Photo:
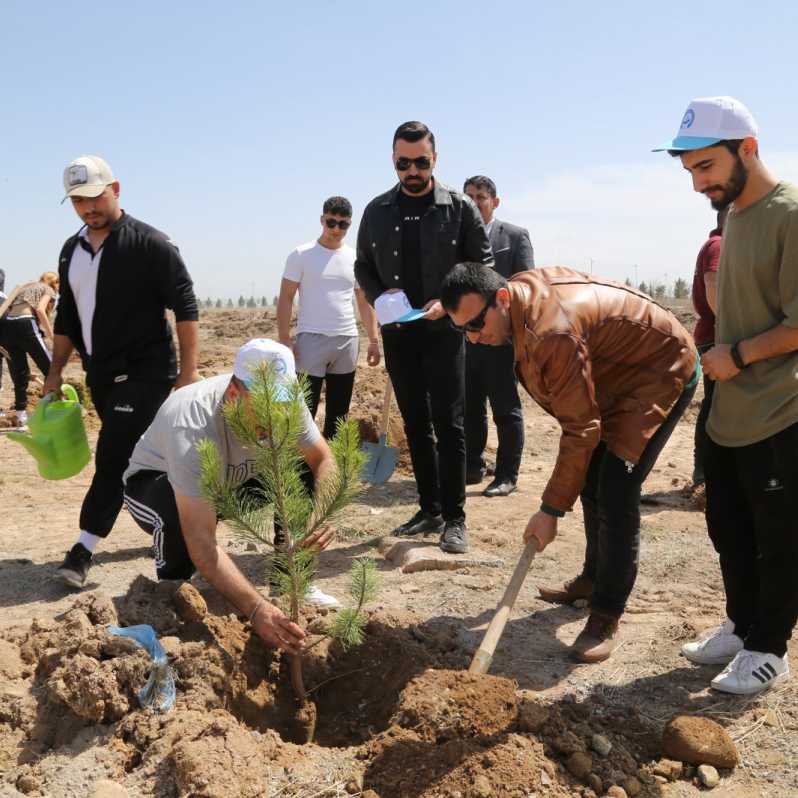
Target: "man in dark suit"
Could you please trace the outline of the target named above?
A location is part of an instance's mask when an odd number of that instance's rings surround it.
[[[497,348],[468,342],[466,346],[466,394],[465,413],[467,464],[466,484],[479,484],[489,470],[484,458],[488,427],[485,398],[489,400],[498,436],[498,448],[493,480],[482,493],[487,497],[506,496],[515,491],[524,442],[523,418],[514,367],[514,355],[512,343]],[[494,212],[500,203],[494,181],[487,177],[478,175],[465,180],[464,191],[476,204],[482,216],[493,253],[495,270],[507,279],[518,272],[534,268],[533,248],[527,230],[494,218]]]

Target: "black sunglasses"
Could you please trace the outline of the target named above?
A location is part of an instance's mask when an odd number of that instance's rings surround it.
[[[479,332],[484,328],[486,321],[486,315],[489,309],[495,306],[496,292],[494,292],[487,303],[480,312],[475,317],[468,321],[463,325],[457,325],[450,319],[451,326],[456,330],[463,333],[470,332]]]
[[[395,165],[397,171],[407,171],[411,165],[415,165],[420,170],[427,170],[431,168],[432,162],[430,158],[426,156],[422,156],[414,158],[401,157],[396,160]]]
[[[330,218],[325,218],[325,222],[326,226],[330,229],[335,229],[337,225],[343,231],[347,230],[351,225],[350,221],[341,220],[337,220]]]

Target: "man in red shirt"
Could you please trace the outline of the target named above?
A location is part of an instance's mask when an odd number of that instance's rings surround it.
[[[697,259],[692,289],[692,300],[698,319],[694,332],[694,338],[700,355],[709,350],[714,345],[715,333],[715,314],[717,290],[717,275],[720,259],[722,230],[727,211],[725,208],[717,213],[717,227],[709,233],[709,237],[700,250]],[[692,479],[694,486],[701,485],[705,482],[703,459],[706,446],[706,424],[711,406],[714,381],[705,375],[703,379],[704,394],[696,423],[694,443],[694,466]]]

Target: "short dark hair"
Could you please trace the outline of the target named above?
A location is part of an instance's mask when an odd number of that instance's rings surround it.
[[[743,143],[743,139],[735,139],[731,140],[721,140],[713,145],[709,145],[710,147],[719,146],[723,146],[733,155],[738,155],[740,147]],[[667,153],[673,157],[677,157],[684,154],[685,150],[668,150]]]
[[[465,192],[468,186],[470,185],[474,186],[477,190],[483,189],[487,190],[491,197],[496,198],[497,196],[497,190],[494,181],[483,175],[476,175],[469,178],[464,182],[463,191]]]
[[[499,288],[507,287],[507,280],[491,266],[476,262],[463,262],[458,264],[447,274],[442,283],[440,291],[440,300],[444,308],[448,311],[456,311],[463,296],[467,294],[476,293],[486,300],[490,300]]]
[[[410,142],[416,142],[428,137],[433,151],[435,153],[435,138],[433,133],[424,123],[417,121],[409,121],[400,125],[394,133],[392,147],[394,147],[398,139]]]
[[[347,198],[340,196],[333,196],[324,201],[323,208],[323,213],[347,217],[352,217],[352,206]]]

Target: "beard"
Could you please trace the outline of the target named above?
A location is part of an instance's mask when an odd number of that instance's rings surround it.
[[[425,179],[417,176],[404,178],[401,182],[402,186],[408,193],[415,194],[421,194],[429,187],[431,180],[431,176]]]
[[[748,171],[738,154],[730,177],[727,183],[723,186],[717,185],[712,187],[707,191],[718,190],[723,194],[718,198],[710,200],[712,208],[717,211],[724,210],[739,197],[745,187],[748,177]]]

